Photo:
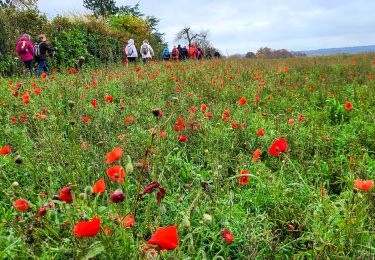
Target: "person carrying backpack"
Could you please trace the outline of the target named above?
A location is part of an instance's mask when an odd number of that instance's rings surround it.
[[[169,47],[165,47],[162,53],[162,59],[166,61],[170,60],[170,52],[168,48]]]
[[[189,55],[191,59],[196,59],[197,55],[197,49],[194,44],[191,44],[191,45],[189,49]]]
[[[187,48],[186,47],[185,45],[181,50],[181,59],[186,60],[189,58],[189,53]]]
[[[200,60],[204,58],[204,52],[202,48],[200,47],[198,47],[197,50],[197,59]]]
[[[149,40],[144,40],[142,46],[140,47],[140,51],[142,58],[143,62],[146,63],[150,61],[154,55],[154,52],[148,41]]]
[[[177,46],[177,50],[179,51],[179,60],[182,60],[183,58],[182,48],[180,44]]]
[[[24,64],[25,68],[25,72],[31,76],[32,74],[32,66],[34,51],[33,46],[30,40],[30,35],[26,34],[24,34],[19,40],[16,47],[16,51],[17,53],[20,57]]]
[[[179,59],[179,50],[175,47],[177,46],[174,46],[171,53],[172,54],[172,58],[175,62],[176,61]]]
[[[49,70],[47,66],[47,52],[53,53],[56,49],[54,47],[50,47],[46,42],[47,39],[45,35],[44,36],[43,34],[38,37],[38,41],[37,42],[34,46],[34,54],[36,61],[38,64],[37,72],[37,76],[40,77],[43,71],[49,74]]]
[[[138,56],[137,50],[135,46],[134,41],[133,39],[129,39],[127,44],[124,49],[124,52],[127,58],[128,62],[136,62],[136,60]]]

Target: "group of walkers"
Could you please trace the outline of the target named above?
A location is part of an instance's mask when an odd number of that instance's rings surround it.
[[[174,45],[171,52],[168,47],[164,48],[161,54],[161,59],[168,61],[169,60],[175,60],[175,61],[179,60],[196,59],[200,60],[204,58],[204,50],[200,47],[196,47],[195,44],[191,44],[188,49],[187,46],[181,47],[181,45],[175,46]],[[130,39],[123,49],[124,54],[127,62],[136,62],[138,57],[137,47],[136,49],[134,39]],[[155,55],[154,51],[150,44],[149,44],[148,40],[144,40],[139,50],[142,59],[144,63],[150,62]],[[214,56],[216,58],[220,58],[220,53],[215,51]],[[209,53],[205,56],[210,58],[213,56]]]
[[[52,47],[47,44],[47,39],[45,35],[39,35],[37,42],[33,44],[30,39],[30,35],[24,33],[17,43],[16,52],[24,63],[25,73],[31,76],[33,75],[33,64],[34,62],[38,64],[36,74],[39,77],[44,72],[49,75],[49,70],[47,64],[47,60],[48,54],[54,54],[56,48]],[[174,46],[171,52],[168,47],[164,48],[161,54],[161,58],[164,60],[179,60],[196,59],[200,60],[204,58],[204,50],[200,47],[196,47],[195,44],[191,44],[188,49],[186,46],[182,47],[180,46],[182,45]],[[136,62],[139,56],[134,40],[130,39],[123,49],[124,54],[127,62]],[[148,40],[144,40],[140,47],[139,52],[144,63],[147,63],[155,57],[155,53]],[[80,70],[85,61],[85,57],[79,57],[79,58],[75,65],[75,70]],[[213,57],[220,57],[220,53],[216,52]],[[212,57],[209,53],[206,57],[210,58]]]
[[[47,59],[48,53],[54,53],[55,49],[54,47],[50,47],[46,42],[47,39],[45,35],[39,35],[37,42],[33,45],[30,39],[30,35],[24,34],[20,39],[17,44],[16,51],[20,57],[24,64],[26,74],[33,75],[33,62],[35,61],[38,65],[36,73],[38,77],[44,72],[48,74],[49,70],[47,64]]]

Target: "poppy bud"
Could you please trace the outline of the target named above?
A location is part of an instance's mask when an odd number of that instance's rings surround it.
[[[18,164],[22,164],[23,161],[21,156],[19,155],[17,155],[14,159],[14,161]]]
[[[85,193],[80,193],[79,196],[80,199],[85,200],[87,199],[87,194]]]
[[[15,182],[12,183],[12,187],[14,188],[18,188],[19,187],[19,183],[15,181]]]
[[[111,201],[114,203],[118,203],[123,202],[125,198],[123,192],[120,190],[116,190],[115,192],[110,195]]]
[[[188,216],[184,216],[183,220],[183,224],[185,228],[189,228],[191,225],[190,221]]]
[[[203,215],[203,219],[208,222],[211,222],[212,220],[212,216],[206,213]]]
[[[127,173],[132,173],[134,169],[131,159],[131,158],[128,154],[127,158],[128,156],[128,163],[126,165],[125,169]]]

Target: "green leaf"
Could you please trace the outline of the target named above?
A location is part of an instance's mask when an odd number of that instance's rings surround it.
[[[86,255],[83,259],[91,259],[97,256],[102,253],[105,249],[104,245],[99,241],[95,242],[88,248],[88,251]]]

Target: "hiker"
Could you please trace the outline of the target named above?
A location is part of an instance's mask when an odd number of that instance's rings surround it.
[[[170,52],[168,48],[169,47],[165,47],[162,53],[162,59],[166,61],[169,61],[170,59]]]
[[[177,46],[177,49],[179,53],[179,60],[182,60],[183,55],[182,57],[183,54],[182,53],[182,48],[180,44]]]
[[[219,51],[215,51],[214,56],[214,58],[221,58],[221,55]]]
[[[56,48],[48,46],[46,42],[47,39],[45,35],[44,36],[43,34],[38,37],[38,41],[37,42],[34,46],[34,54],[36,61],[38,64],[37,73],[37,75],[39,78],[44,70],[47,74],[49,74],[49,70],[47,66],[47,52],[53,53],[57,49]]]
[[[173,46],[173,48],[171,54],[172,58],[174,61],[178,61],[179,59],[179,50],[175,47],[177,46]]]
[[[80,71],[82,68],[85,62],[85,58],[82,56],[81,55],[77,61],[76,61],[74,66],[76,71]]]
[[[154,56],[154,52],[151,46],[148,41],[149,40],[144,40],[142,46],[140,47],[140,51],[142,58],[142,59],[144,63],[148,63],[152,58]]]
[[[202,48],[200,47],[198,47],[197,50],[197,59],[200,60],[204,58],[204,52]]]
[[[32,76],[32,65],[34,52],[33,45],[30,40],[30,35],[26,34],[24,34],[19,40],[16,47],[16,51],[17,53],[20,57],[24,64],[25,68],[24,73],[26,73]]]
[[[133,39],[129,39],[127,44],[124,49],[124,52],[127,58],[128,62],[136,62],[136,60],[138,57],[138,55],[137,50],[135,46],[134,41]]]
[[[186,60],[189,59],[189,53],[187,48],[185,47],[187,46],[184,46],[181,51],[181,58],[182,60]]]
[[[197,47],[196,49],[195,44],[191,44],[190,48],[189,49],[189,57],[192,59],[196,59],[197,55]]]

